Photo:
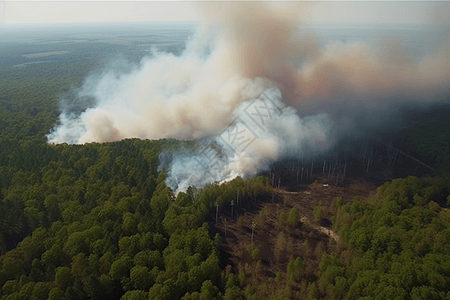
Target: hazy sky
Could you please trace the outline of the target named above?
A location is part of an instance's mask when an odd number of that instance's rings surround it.
[[[96,22],[125,21],[196,21],[202,18],[198,5],[205,5],[200,2],[172,1],[165,2],[161,1],[142,1],[136,2],[114,1],[95,2],[79,1],[34,1],[0,0],[0,23],[9,24],[32,23]],[[450,2],[443,1],[313,1],[307,4],[307,18],[314,22],[351,22],[374,23],[413,23],[418,24],[449,23],[450,17]],[[214,5],[213,2],[206,5]]]

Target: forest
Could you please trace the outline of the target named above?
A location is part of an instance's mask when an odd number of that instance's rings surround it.
[[[200,189],[193,187],[176,195],[165,183],[167,173],[158,168],[160,154],[193,150],[195,141],[126,139],[118,142],[77,145],[47,145],[46,136],[58,121],[60,99],[70,97],[89,72],[101,63],[93,58],[91,62],[85,61],[0,68],[0,299],[9,299],[307,299],[450,299],[450,188],[448,122],[444,117],[437,116],[430,120],[416,119],[402,129],[411,146],[419,154],[435,161],[438,171],[430,176],[398,178],[379,186],[375,193],[365,198],[356,196],[350,202],[338,197],[328,202],[315,199],[314,220],[305,221],[305,214],[291,203],[292,209],[284,211],[280,195],[289,193],[266,174],[243,179],[239,177],[225,184],[213,183]],[[218,214],[225,217],[231,213],[230,226],[245,222],[244,208],[256,203],[278,205],[272,210],[257,209],[253,213],[257,234],[268,224],[270,213],[275,215],[277,247],[275,264],[279,271],[264,283],[255,279],[264,264],[264,250],[246,240],[250,264],[243,266],[227,265],[222,249],[225,238],[216,223]],[[318,230],[326,218],[332,223],[328,228],[339,236],[339,242],[331,238],[318,243]],[[289,248],[289,232],[307,228],[310,237],[293,239],[299,246]]]

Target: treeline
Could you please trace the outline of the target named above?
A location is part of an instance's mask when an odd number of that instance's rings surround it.
[[[239,178],[222,185],[215,183],[198,190],[192,187],[176,196],[165,183],[166,175],[158,170],[160,153],[193,149],[194,143],[172,140],[146,141],[130,139],[112,143],[77,145],[47,145],[45,136],[57,121],[59,99],[63,95],[70,96],[71,87],[81,85],[85,65],[80,64],[80,75],[69,72],[72,77],[50,76],[38,71],[44,65],[23,67],[36,72],[16,76],[12,68],[7,70],[14,79],[0,77],[0,131],[0,299],[258,299],[260,294],[273,299],[289,299],[292,295],[292,286],[302,285],[306,299],[450,299],[450,213],[448,209],[450,183],[444,169],[442,178],[418,178],[397,179],[380,187],[377,194],[365,203],[358,198],[343,206],[338,198],[333,203],[333,225],[340,238],[339,243],[331,243],[326,247],[333,252],[326,255],[320,245],[312,254],[309,246],[297,256],[289,258],[286,269],[278,272],[273,280],[283,286],[272,295],[257,286],[258,281],[250,281],[245,272],[232,273],[230,267],[220,271],[217,241],[220,237],[212,238],[205,222],[207,214],[235,204],[239,201],[252,201],[257,197],[273,193],[269,181],[275,186],[281,183],[274,178],[256,177],[245,180]],[[439,148],[424,145],[423,152],[444,163],[449,160],[446,141],[435,124],[436,135],[431,136],[423,132],[429,139],[415,137],[417,145],[425,140],[427,145],[439,144]],[[299,214],[294,212],[279,215],[279,224],[297,224]],[[255,263],[252,273],[257,274],[260,267],[259,249],[250,246],[248,251]],[[277,249],[290,249],[282,234],[277,240]],[[319,220],[325,207],[320,206],[315,212]],[[289,252],[280,250],[276,256]],[[296,177],[303,175],[297,170]]]
[[[181,192],[175,197],[172,190],[165,185],[166,174],[158,172],[159,156],[164,151],[175,153],[183,149],[193,149],[193,142],[181,142],[173,140],[145,141],[134,139],[112,143],[80,145],[47,145],[45,136],[56,123],[60,97],[65,95],[70,100],[72,88],[81,85],[82,77],[51,77],[42,73],[23,79],[0,79],[0,297],[4,299],[166,299],[221,297],[224,287],[221,281],[217,245],[209,236],[208,226],[204,222],[206,214],[212,209],[229,204],[239,191],[241,202],[269,191],[268,181],[262,177],[245,180],[238,178],[225,185],[212,184],[199,191],[192,187],[185,193]]]
[[[133,139],[114,143],[79,145],[59,145],[51,146],[32,142],[25,148],[10,141],[3,141],[2,147],[8,145],[12,147],[0,153],[0,173],[2,193],[0,197],[1,226],[0,247],[2,254],[0,258],[0,281],[2,299],[120,299],[196,299],[201,295],[221,296],[219,291],[224,289],[221,282],[217,245],[210,237],[205,216],[217,204],[224,205],[234,199],[239,189],[242,202],[270,191],[267,178],[258,177],[244,181],[240,177],[224,185],[212,184],[199,191],[192,187],[185,193],[181,192],[175,197],[172,190],[165,185],[166,175],[157,171],[159,154],[164,151],[176,152],[194,145],[173,140],[147,141]]]
[[[24,64],[13,66],[6,66],[0,67],[0,80],[5,79],[17,80],[32,77],[36,77],[48,79],[52,79],[58,77],[72,77],[74,76],[84,78],[91,72],[100,68],[103,64],[103,56],[97,54],[96,56],[85,59],[72,62],[62,62],[58,63],[50,62],[46,63]]]
[[[48,79],[39,77],[32,77],[21,80],[14,80],[6,79],[0,80],[0,138],[12,139],[23,142],[29,140],[38,140],[42,143],[46,143],[46,136],[57,121],[59,105],[59,99],[63,95],[64,91],[81,84],[81,77],[57,77],[52,79]]]
[[[341,239],[341,244],[336,245],[334,253],[323,256],[318,272],[318,279],[310,294],[310,298],[334,299],[450,299],[450,212],[448,208],[450,183],[448,179],[432,178],[419,179],[415,177],[409,177],[405,179],[396,179],[378,188],[377,193],[365,202],[356,197],[352,202],[342,206],[339,198],[332,203],[336,213],[333,219],[333,225]]]
[[[0,281],[2,299],[257,299],[257,288],[226,269],[221,274],[217,244],[211,237],[205,219],[208,213],[234,201],[239,192],[240,201],[252,201],[255,197],[273,192],[267,177],[257,177],[243,180],[239,177],[225,185],[211,184],[200,190],[192,187],[176,196],[165,183],[166,175],[158,172],[158,156],[165,151],[175,152],[194,146],[189,142],[184,143],[173,140],[146,141],[132,139],[114,143],[78,145],[46,145],[30,141],[25,148],[19,142],[2,140],[0,159],[1,207],[1,234]],[[341,240],[327,246],[334,252],[324,255],[306,288],[308,299],[450,299],[450,212],[448,208],[450,183],[446,177],[421,179],[410,177],[386,183],[366,203],[358,198],[343,206],[338,197],[333,203],[333,225]],[[277,273],[275,280],[286,281],[286,290],[278,290],[273,299],[289,298],[289,287],[304,277],[302,273],[313,271],[304,264],[310,260],[306,257],[293,257],[285,272]],[[259,253],[253,248],[249,252],[257,258]]]

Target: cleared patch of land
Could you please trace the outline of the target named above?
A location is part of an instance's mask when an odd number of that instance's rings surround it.
[[[35,53],[22,55],[25,57],[30,58],[34,58],[50,56],[57,55],[64,55],[70,52],[67,51],[53,51],[55,52],[51,52]]]
[[[376,192],[377,185],[360,182],[355,182],[349,179],[344,185],[337,186],[328,182],[326,178],[317,176],[314,182],[293,185],[288,190],[284,187],[275,190],[273,195],[252,199],[248,199],[233,207],[225,205],[219,212],[219,218],[216,224],[215,211],[207,217],[214,235],[218,232],[222,237],[218,244],[221,255],[221,267],[226,268],[227,264],[238,276],[238,280],[256,287],[261,287],[260,295],[268,296],[283,288],[288,278],[284,278],[289,262],[300,256],[305,265],[300,278],[292,283],[294,292],[300,300],[305,297],[307,282],[314,279],[321,257],[325,253],[329,253],[339,245],[339,236],[332,230],[330,218],[332,214],[331,203],[337,197],[342,197],[343,203],[349,202],[356,196],[366,199],[372,194]],[[323,218],[318,222],[314,220],[314,209],[320,202],[323,206]],[[288,221],[289,213],[294,208],[298,210],[298,216],[293,223]]]
[[[279,168],[271,173],[277,178],[282,178],[280,188],[274,187],[273,194],[256,198],[248,197],[234,206],[226,205],[219,210],[217,224],[215,210],[210,213],[207,219],[213,235],[219,233],[221,237],[218,241],[222,268],[229,272],[234,271],[241,286],[250,285],[258,288],[258,294],[263,300],[282,290],[288,282],[292,288],[294,299],[305,299],[308,283],[316,280],[316,272],[323,254],[335,252],[342,247],[338,234],[333,231],[331,220],[333,214],[332,201],[341,196],[343,204],[350,202],[356,195],[365,200],[375,193],[378,186],[385,181],[395,178],[395,174],[405,172],[415,174],[415,164],[408,163],[403,167],[398,166],[394,173],[387,164],[380,163],[368,173],[365,166],[354,163],[348,170],[348,174],[344,180],[336,185],[336,180],[328,181],[326,174],[316,173],[307,180],[298,180],[296,174]],[[303,261],[302,271],[293,280],[286,277],[288,265],[298,257]],[[314,210],[320,204],[323,209],[319,221],[314,215]],[[290,212],[297,210],[297,215]]]

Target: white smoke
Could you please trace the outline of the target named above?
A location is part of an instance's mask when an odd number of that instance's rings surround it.
[[[234,2],[228,3],[205,4],[203,8],[206,19],[186,45],[185,51],[179,56],[155,50],[134,69],[128,72],[110,71],[87,79],[79,95],[95,97],[96,105],[76,116],[64,111],[60,118],[60,122],[48,136],[50,143],[80,143],[117,141],[126,138],[157,139],[163,138],[194,139],[212,138],[221,150],[228,158],[221,157],[222,168],[211,172],[210,161],[203,154],[175,156],[169,169],[168,185],[180,190],[186,189],[189,184],[200,186],[210,182],[228,180],[235,177],[255,174],[277,159],[302,152],[326,150],[331,146],[330,135],[333,123],[329,115],[335,114],[340,120],[346,120],[346,130],[353,130],[352,112],[368,110],[368,117],[375,107],[381,107],[397,95],[427,98],[432,90],[439,93],[450,89],[450,44],[444,42],[433,52],[419,61],[409,60],[400,42],[390,36],[380,54],[361,43],[341,45],[337,44],[319,47],[313,34],[299,32],[299,22],[306,11],[305,6],[294,3]],[[237,120],[244,122],[257,137],[246,149],[233,152],[221,136],[224,130],[240,126],[232,123]],[[281,111],[261,126],[244,111],[262,91]],[[243,136],[245,140],[253,136]]]
[[[137,68],[127,73],[111,71],[105,72],[100,76],[88,78],[79,95],[96,98],[96,105],[77,116],[64,112],[59,119],[61,123],[48,136],[49,142],[54,143],[66,142],[71,143],[106,142],[136,137],[144,139],[176,138],[181,139],[201,139],[207,137],[212,139],[225,157],[213,161],[203,153],[196,155],[181,155],[175,156],[169,168],[169,176],[167,184],[177,190],[185,190],[190,185],[201,186],[216,181],[220,182],[239,176],[253,175],[284,155],[300,151],[319,142],[325,144],[331,127],[331,120],[325,115],[312,116],[301,120],[292,107],[284,107],[280,90],[273,82],[263,77],[249,75],[248,71],[254,67],[247,63],[242,64],[237,52],[238,48],[234,41],[229,41],[227,29],[219,27],[201,27],[191,40],[187,43],[185,51],[179,56],[168,53],[153,51],[151,58],[145,58]],[[249,117],[249,105],[257,106],[262,104],[261,100],[254,100],[263,90],[268,102],[277,108],[262,126]],[[237,138],[253,139],[246,149],[233,149],[224,138],[228,133],[223,131],[235,129],[245,124],[247,132]],[[237,124],[229,124],[237,120]]]
[[[332,121],[327,114],[322,114],[300,118],[292,107],[285,107],[281,100],[281,92],[276,88],[266,89],[266,90],[252,101],[243,102],[233,113],[234,121],[226,127],[208,142],[202,144],[194,154],[186,155],[186,153],[175,156],[170,166],[166,183],[176,192],[185,190],[190,186],[200,187],[216,181],[220,183],[231,180],[238,176],[245,177],[267,169],[271,163],[283,157],[298,156],[302,154],[327,150],[330,145],[328,139],[332,126]]]

